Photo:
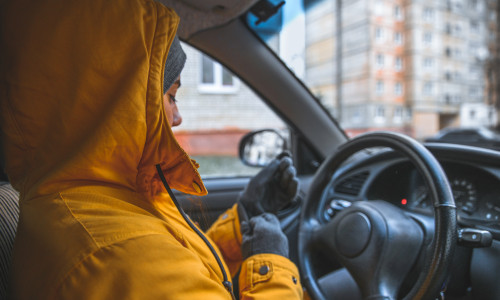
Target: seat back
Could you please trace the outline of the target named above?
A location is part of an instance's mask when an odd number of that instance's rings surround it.
[[[18,203],[19,197],[19,193],[13,189],[11,185],[7,182],[0,182],[0,299],[7,299],[7,291],[9,284],[11,259],[13,246],[16,232],[19,215],[19,208]]]

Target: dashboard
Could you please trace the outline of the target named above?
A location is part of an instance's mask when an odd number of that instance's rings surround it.
[[[328,187],[328,199],[325,203],[324,214],[326,221],[331,218],[335,211],[350,205],[353,201],[366,200],[382,200],[387,201],[408,212],[433,216],[433,204],[426,185],[416,168],[407,160],[394,151],[386,149],[339,170],[340,175],[337,174]],[[458,225],[462,227],[470,227],[490,231],[495,239],[500,240],[500,152],[471,147],[442,144],[430,144],[426,146],[439,161],[447,176],[457,208],[457,217]]]

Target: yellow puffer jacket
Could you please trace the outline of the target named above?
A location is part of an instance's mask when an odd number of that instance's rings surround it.
[[[223,272],[209,248],[182,218],[163,188],[154,167],[159,163],[171,187],[195,195],[205,195],[206,190],[194,164],[177,143],[164,115],[162,96],[163,67],[179,21],[175,12],[151,0],[42,1],[6,0],[0,3],[1,38],[0,87],[1,140],[6,162],[6,171],[14,187],[21,192],[20,208],[21,212],[14,252],[12,294],[14,299],[231,299],[231,295],[222,284]],[[303,297],[296,266],[286,258],[270,254],[255,255],[241,263],[239,221],[234,207],[216,221],[208,233],[229,265],[222,263],[224,269],[234,275],[240,266],[240,296],[244,299],[294,299]]]

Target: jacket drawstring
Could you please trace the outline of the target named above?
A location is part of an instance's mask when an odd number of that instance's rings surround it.
[[[209,248],[216,260],[221,270],[223,276],[223,280],[222,284],[231,295],[232,299],[235,300],[235,298],[232,287],[232,283],[228,279],[226,271],[219,256],[210,242],[200,230],[195,226],[179,204],[176,198],[168,184],[161,168],[160,164],[156,165],[157,172],[170,197],[174,203],[180,213],[184,219],[188,224],[192,230],[196,232]]]

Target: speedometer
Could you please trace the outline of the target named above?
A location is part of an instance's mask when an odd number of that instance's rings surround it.
[[[450,181],[450,185],[458,212],[470,215],[477,211],[478,207],[478,200],[476,187],[472,182],[467,179],[461,178],[455,178]],[[429,196],[427,186],[418,186],[407,204],[406,198],[401,201],[401,207],[407,207],[415,209],[422,209],[427,210],[431,208],[432,204]]]
[[[469,180],[461,178],[456,178],[452,180],[451,179],[450,184],[455,202],[458,211],[464,212],[468,214],[472,214],[476,211],[478,207],[477,198],[477,192],[474,184],[469,181]]]

